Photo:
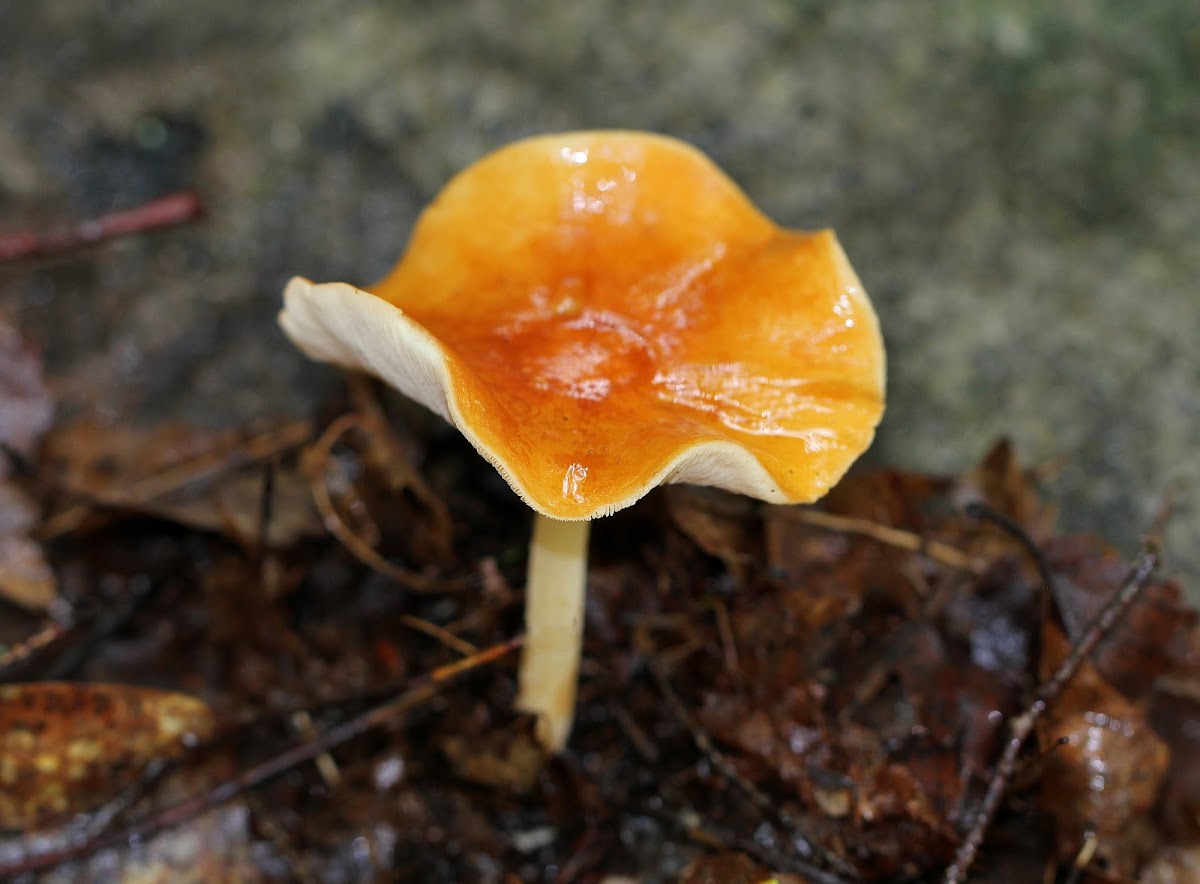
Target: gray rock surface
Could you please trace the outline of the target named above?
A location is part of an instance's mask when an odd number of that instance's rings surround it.
[[[308,411],[335,379],[296,355],[272,324],[282,284],[291,273],[366,283],[381,275],[398,255],[415,214],[451,173],[492,147],[529,133],[600,125],[655,129],[692,141],[714,156],[776,220],[797,227],[835,226],[876,302],[890,343],[890,406],[872,457],[907,468],[957,472],[1003,433],[1013,437],[1025,459],[1062,463],[1055,489],[1066,528],[1097,530],[1130,551],[1169,482],[1179,482],[1168,550],[1170,567],[1200,587],[1200,157],[1200,7],[1192,0],[1133,3],[961,0],[957,3],[683,2],[352,2],[345,0],[180,3],[59,1],[0,4],[0,225],[11,230],[128,205],[178,186],[196,186],[206,198],[208,219],[188,229],[122,242],[42,265],[0,268],[0,310],[43,346],[64,396],[125,417],[183,416],[213,425]]]

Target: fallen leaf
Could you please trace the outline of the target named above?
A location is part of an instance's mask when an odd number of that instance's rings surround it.
[[[257,544],[262,514],[263,476],[256,472],[228,476],[200,495],[176,495],[145,507],[149,513],[178,523],[227,535],[245,544]],[[281,549],[301,540],[325,535],[325,531],[312,501],[309,481],[290,465],[277,469],[274,479],[266,544],[273,549]]]
[[[54,573],[45,559],[40,545],[27,537],[22,536],[0,535],[0,595],[7,600],[31,611],[47,611],[54,601],[57,591]]]
[[[70,814],[89,810],[127,785],[153,759],[177,756],[190,744],[211,735],[215,722],[207,704],[187,695],[132,686],[46,682],[0,686],[0,826],[4,829],[26,829],[46,824]]]
[[[1122,619],[1099,644],[1091,659],[1104,679],[1130,698],[1147,697],[1158,678],[1177,667],[1188,653],[1191,634],[1197,620],[1197,613],[1184,607],[1180,586],[1169,579],[1153,577]],[[1053,539],[1046,544],[1045,555],[1058,579],[1057,606],[1070,635],[1072,624],[1078,631],[1092,620],[1127,574],[1128,563],[1104,544],[1092,538],[1067,536]]]
[[[0,597],[32,611],[46,611],[55,598],[57,590],[55,577],[44,556],[41,546],[27,536],[37,521],[37,512],[34,502],[12,482],[0,479]]]
[[[1175,679],[1156,690],[1151,707],[1151,720],[1158,734],[1170,747],[1170,764],[1158,810],[1158,816],[1165,836],[1172,841],[1200,841],[1200,673],[1193,672],[1189,678]]]
[[[1010,440],[1002,438],[993,445],[976,466],[954,482],[953,496],[960,506],[973,500],[982,501],[994,510],[1019,525],[1036,541],[1042,541],[1050,535],[1056,519],[1056,511],[1046,504],[1034,481],[1034,472],[1020,464]]]
[[[178,422],[166,422],[151,429],[106,426],[88,418],[55,428],[43,444],[43,463],[59,483],[108,507],[148,515],[223,534],[244,545],[256,544],[261,520],[263,479],[261,471],[245,472],[246,468],[292,450],[307,440],[311,433],[307,422],[293,422],[259,431],[238,429],[209,432]],[[267,543],[277,547],[324,533],[308,492],[308,483],[290,463],[276,470]],[[95,513],[92,504],[78,504],[52,514],[43,528],[44,535],[53,536],[73,531]]]
[[[488,732],[473,739],[453,733],[442,740],[441,747],[457,775],[468,781],[517,795],[529,794],[545,764],[545,757],[527,728],[509,729]]]
[[[1117,688],[1105,681],[1091,661],[1084,661],[1076,674],[1038,723],[1039,743],[1048,750],[1043,759],[1041,788],[1043,807],[1056,821],[1060,859],[1072,860],[1091,834],[1097,843],[1095,856],[1110,870],[1132,878],[1157,840],[1151,815],[1168,768],[1170,751],[1149,724],[1147,702],[1127,699]],[[1043,670],[1049,672],[1065,657],[1071,646],[1053,622],[1043,632]]]
[[[14,328],[0,320],[0,442],[24,455],[30,455],[53,418],[54,404],[43,377],[42,366],[36,351],[25,342]],[[7,475],[8,465],[5,458],[0,458],[0,479]]]
[[[704,856],[690,864],[683,871],[679,879],[679,884],[772,884],[788,884],[797,880],[794,876],[776,876],[744,854],[730,851],[724,851]]]
[[[49,608],[57,593],[56,580],[39,544],[27,536],[37,518],[37,510],[32,500],[8,478],[10,466],[8,457],[0,456],[0,597],[28,610],[41,612]],[[0,442],[22,456],[29,456],[52,420],[54,405],[43,378],[41,364],[34,350],[26,344],[12,327],[0,321]]]

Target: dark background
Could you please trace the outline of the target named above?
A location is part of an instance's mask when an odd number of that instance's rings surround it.
[[[397,2],[211,0],[203,3],[61,1],[0,4],[0,230],[15,230],[128,206],[178,187],[196,187],[206,200],[207,220],[183,230],[120,242],[67,259],[0,269],[0,312],[43,348],[64,401],[126,422],[181,417],[213,427],[306,412],[337,382],[332,370],[304,363],[273,325],[281,287],[291,273],[368,284],[398,257],[415,214],[453,172],[494,146],[533,132],[599,126],[646,128],[678,135],[712,154],[777,221],[796,227],[835,226],[879,310],[890,349],[889,409],[871,458],[912,470],[961,471],[1001,433],[1012,436],[1025,460],[1059,464],[1055,493],[1066,528],[1097,530],[1130,551],[1169,482],[1179,482],[1167,564],[1198,586],[1200,575],[1200,247],[1200,7],[1192,0],[1145,3],[890,0],[886,3],[742,2],[639,3]]]

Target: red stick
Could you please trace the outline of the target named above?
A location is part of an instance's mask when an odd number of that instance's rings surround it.
[[[0,263],[66,253],[99,242],[138,233],[171,227],[191,221],[201,213],[201,206],[198,196],[192,191],[179,191],[158,198],[131,209],[110,213],[41,234],[24,232],[0,236]]]

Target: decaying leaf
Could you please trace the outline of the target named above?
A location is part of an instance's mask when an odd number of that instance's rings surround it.
[[[38,516],[33,502],[9,479],[10,467],[7,457],[0,455],[0,597],[29,610],[45,611],[56,596],[56,581],[39,544],[27,536]],[[43,378],[40,360],[33,349],[25,344],[14,329],[0,321],[0,443],[22,456],[30,456],[53,416],[54,404]]]
[[[257,472],[228,476],[201,495],[176,495],[151,505],[149,509],[152,514],[182,524],[227,535],[245,544],[257,543],[262,518],[263,476]],[[269,547],[279,549],[303,539],[320,536],[324,530],[312,502],[309,482],[292,467],[278,469],[274,477],[266,539]]]
[[[182,694],[129,686],[46,682],[0,686],[0,828],[16,830],[44,825],[68,814],[87,811],[123,787],[151,760],[177,756],[187,746],[210,735],[214,726],[213,714],[204,702]]]
[[[41,546],[27,535],[38,519],[33,501],[13,483],[0,479],[0,597],[32,611],[46,611],[56,596],[56,582],[53,572],[45,559]]]
[[[24,342],[16,330],[0,320],[0,442],[26,456],[32,452],[41,436],[49,426],[53,416],[54,404],[44,380],[40,359],[34,349]],[[0,457],[0,479],[7,475],[7,463]]]
[[[1171,579],[1153,578],[1122,620],[1097,647],[1092,659],[1101,676],[1128,697],[1146,697],[1158,678],[1185,664],[1198,614],[1184,606],[1180,587]],[[1053,539],[1045,547],[1046,557],[1058,578],[1057,608],[1071,638],[1098,613],[1101,607],[1125,576],[1128,565],[1119,555],[1094,538],[1067,536]]]
[[[1041,781],[1043,806],[1057,823],[1060,857],[1068,860],[1077,855],[1088,838],[1095,839],[1095,857],[1111,870],[1126,876],[1134,875],[1157,842],[1151,815],[1169,764],[1169,748],[1150,726],[1147,701],[1127,698],[1104,679],[1090,662],[1084,661],[1076,675],[1044,715],[1038,731],[1043,746],[1048,747]],[[1053,667],[1069,652],[1069,645],[1057,626],[1051,623],[1043,633],[1044,666]]]
[[[1106,870],[1133,876],[1160,839],[1151,811],[1157,806],[1167,812],[1190,801],[1199,806],[1195,779],[1188,774],[1186,730],[1168,713],[1188,701],[1155,692],[1161,677],[1176,679],[1195,669],[1195,613],[1181,607],[1179,587],[1169,580],[1154,579],[1098,647],[1044,716],[1039,734],[1048,751],[1042,778],[1043,805],[1058,823],[1060,856],[1066,857],[1090,839],[1094,844],[1095,858]],[[1048,674],[1068,653],[1069,645],[1095,617],[1129,566],[1095,539],[1064,537],[1049,540],[1044,554],[1056,575],[1055,609],[1067,631],[1052,619],[1043,630],[1042,673]]]
[[[721,852],[705,856],[688,866],[679,879],[679,884],[773,884],[798,884],[800,879],[792,875],[776,875],[749,858],[744,854],[733,852]]]
[[[457,774],[467,781],[520,795],[530,793],[545,763],[543,753],[528,730],[507,728],[470,738],[458,735],[450,735],[443,740],[441,747]]]
[[[208,432],[180,423],[164,423],[150,430],[134,427],[110,427],[86,418],[54,429],[44,442],[43,461],[58,483],[107,507],[159,517],[204,530],[216,531],[243,543],[255,543],[262,513],[262,473],[238,471],[296,448],[309,438],[312,429],[302,421],[250,432],[240,430]],[[321,525],[309,496],[307,483],[293,468],[283,468],[275,474],[268,544],[280,546],[321,533]],[[75,530],[94,514],[94,507],[86,502],[69,505],[51,516],[42,530],[49,537]]]
[[[1200,667],[1196,667],[1194,660],[1191,672],[1159,686],[1152,699],[1150,715],[1156,731],[1170,748],[1170,766],[1159,805],[1158,816],[1165,838],[1183,843],[1200,842]]]
[[[981,501],[1019,525],[1036,541],[1043,541],[1051,534],[1056,517],[1055,509],[1047,505],[1035,484],[1035,472],[1021,465],[1010,439],[999,439],[986,453],[977,465],[955,481],[953,493],[960,506],[971,501]]]

